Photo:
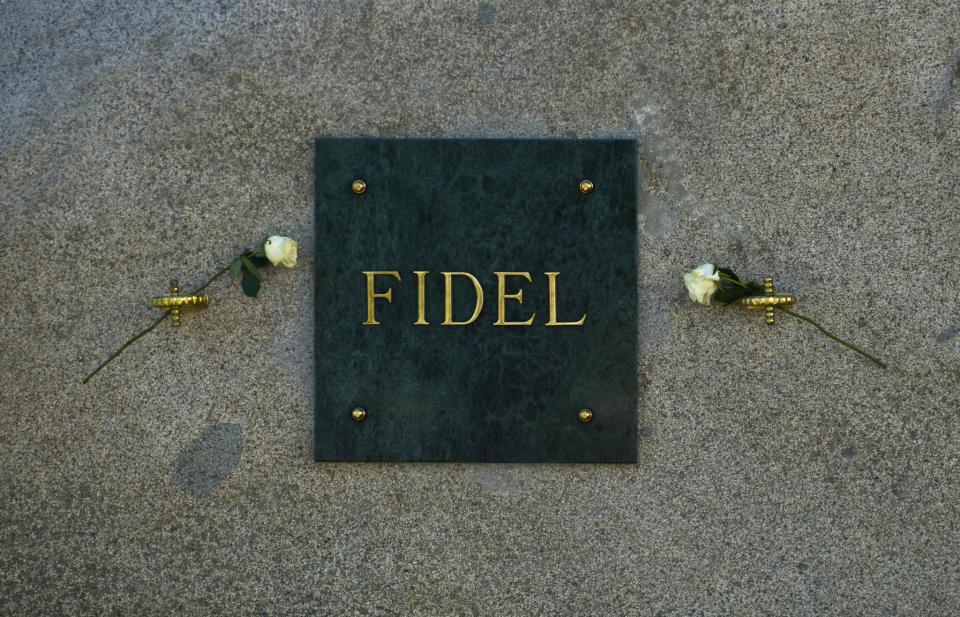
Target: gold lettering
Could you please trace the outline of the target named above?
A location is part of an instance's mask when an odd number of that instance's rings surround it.
[[[425,277],[430,271],[416,271],[414,272],[417,276],[418,292],[418,318],[414,325],[429,325],[428,321],[425,318]]]
[[[506,278],[509,276],[521,277],[525,278],[529,283],[532,279],[528,272],[494,272],[498,279],[498,318],[494,325],[499,326],[529,326],[533,324],[536,314],[534,313],[528,320],[520,322],[512,321],[509,322],[505,320],[505,299],[516,299],[521,305],[523,301],[523,293],[522,289],[510,294],[505,293]]]
[[[445,283],[444,297],[445,313],[445,318],[441,325],[448,326],[459,326],[468,325],[476,321],[482,309],[484,297],[480,283],[473,275],[467,272],[443,272]],[[466,276],[472,283],[476,293],[475,307],[472,316],[466,321],[460,323],[453,320],[452,276]]]
[[[557,277],[560,272],[545,272],[548,279],[549,293],[549,319],[545,326],[581,326],[585,323],[586,313],[577,322],[561,322],[557,321]]]
[[[375,316],[375,298],[383,298],[392,304],[392,288],[383,293],[375,293],[375,277],[379,275],[386,276],[392,276],[400,282],[401,278],[398,271],[363,271],[366,278],[367,320],[363,322],[363,325],[380,325]]]

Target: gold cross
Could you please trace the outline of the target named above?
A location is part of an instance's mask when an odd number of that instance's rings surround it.
[[[775,292],[772,277],[765,277],[763,281],[764,295],[747,296],[741,299],[741,304],[752,310],[758,310],[763,309],[765,312],[767,325],[773,325],[775,322],[775,307],[783,307],[790,306],[796,303],[797,299],[793,294]]]
[[[151,307],[167,310],[170,314],[172,327],[176,327],[180,325],[180,314],[182,309],[198,309],[207,307],[209,304],[209,298],[205,294],[201,295],[179,296],[179,288],[176,280],[171,280],[170,285],[171,288],[170,295],[155,297],[151,300]]]

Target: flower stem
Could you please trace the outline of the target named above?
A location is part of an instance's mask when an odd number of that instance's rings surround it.
[[[85,384],[97,374],[102,369],[125,350],[131,344],[152,330],[169,316],[169,312],[165,311],[162,316],[145,329],[131,338],[118,349],[114,352],[94,370],[83,379],[82,383]]]
[[[94,376],[108,364],[122,353],[127,347],[146,334],[151,331],[169,316],[169,311],[165,311],[161,317],[160,317],[145,329],[128,340],[118,349],[114,352],[83,379],[82,383],[85,384],[91,380]],[[229,270],[230,266],[228,265],[215,274],[201,286],[187,295],[195,295],[204,289]],[[255,253],[252,251],[244,254],[248,256]]]
[[[218,278],[231,269],[229,265],[219,271],[215,274],[206,282],[198,288],[189,295],[195,295],[207,287]]]
[[[789,309],[781,307],[775,307],[779,310],[804,321],[808,322],[819,330],[829,338],[860,354],[873,362],[883,369],[887,369],[887,364],[871,354],[831,333],[814,320],[803,315],[797,313]]]
[[[844,340],[828,331],[824,327],[814,320],[783,307],[775,307],[775,308],[801,320],[808,322],[829,338],[852,350],[870,360],[882,368],[886,370],[887,364],[860,348]],[[751,287],[749,283],[726,275],[722,273],[718,273],[721,280],[726,281],[745,288]]]

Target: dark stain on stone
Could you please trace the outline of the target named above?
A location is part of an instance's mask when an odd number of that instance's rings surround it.
[[[231,475],[238,465],[242,451],[242,428],[239,424],[227,423],[206,426],[194,441],[179,454],[171,475],[170,484],[184,492],[198,498],[208,497],[223,481]]]
[[[944,330],[936,336],[936,341],[939,343],[943,343],[951,339],[960,334],[960,326],[956,325],[950,325]]]
[[[497,11],[496,7],[489,3],[485,2],[480,2],[478,9],[478,19],[481,25],[485,27],[491,25],[496,15]]]
[[[933,108],[939,114],[945,113],[950,107],[960,94],[960,59],[960,50],[958,50],[948,59],[947,66],[947,71],[936,81],[940,82],[934,86],[934,97]]]
[[[644,438],[648,437],[652,435],[652,428],[648,427],[643,427],[639,429],[639,435]]]
[[[849,446],[841,450],[840,454],[843,458],[848,460],[853,458],[856,453],[855,447]]]

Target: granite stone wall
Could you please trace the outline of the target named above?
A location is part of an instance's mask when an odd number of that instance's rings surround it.
[[[638,2],[76,2],[0,0],[0,253],[3,257],[0,371],[0,613],[14,615],[151,614],[350,615],[951,615],[960,613],[960,242],[960,14],[950,1]],[[632,466],[548,465],[317,464],[312,460],[313,333],[313,137],[357,134],[389,136],[634,136],[639,140],[639,464]],[[212,309],[151,333],[85,386],[79,382],[103,357],[155,316],[146,303],[176,277],[185,289],[199,284],[248,244],[274,231],[301,239],[301,267],[269,274],[260,300],[247,299],[225,279],[211,286]],[[890,361],[884,372],[791,318],[769,329],[758,315],[691,305],[679,273],[707,259],[725,263],[756,279],[768,274],[802,298],[799,308]]]

